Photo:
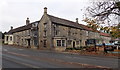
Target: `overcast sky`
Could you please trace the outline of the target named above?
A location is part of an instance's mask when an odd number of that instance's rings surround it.
[[[25,25],[25,21],[27,17],[29,17],[31,22],[32,22],[40,20],[40,19],[43,14],[43,10],[44,12],[43,8],[46,7],[48,8],[48,14],[56,16],[62,18],[67,19],[73,21],[75,21],[76,18],[79,18],[79,23],[84,23],[81,20],[83,19],[83,15],[85,11],[85,9],[89,4],[89,0],[63,0],[65,1],[61,0],[0,0],[0,31],[5,32],[5,31],[9,31],[10,30],[10,26],[13,26],[13,28],[19,27]]]

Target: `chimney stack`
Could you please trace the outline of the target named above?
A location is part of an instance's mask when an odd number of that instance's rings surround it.
[[[47,7],[45,7],[44,10],[44,14],[47,14]]]
[[[27,18],[26,23],[27,26],[30,22],[29,18]]]
[[[11,26],[11,30],[13,30],[13,26]]]
[[[78,23],[78,18],[76,18],[76,23]]]

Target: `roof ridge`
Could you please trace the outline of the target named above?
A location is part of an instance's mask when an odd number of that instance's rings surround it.
[[[63,20],[71,22],[76,23],[76,22],[69,20],[62,18],[51,15],[47,14],[49,16],[50,16]]]
[[[64,20],[71,22],[76,23],[76,22],[69,20],[62,18],[57,17],[52,15],[46,14],[49,16],[51,16],[59,19]],[[83,24],[78,23],[79,25],[83,25],[89,28],[91,28]]]
[[[52,15],[46,14],[50,17],[53,17],[49,19],[52,20],[52,18],[60,19],[62,22],[62,20],[70,23],[70,25],[73,25],[77,27],[83,27],[81,28],[89,31],[93,31],[93,29],[88,27],[89,26],[87,26],[83,24],[77,23],[73,21],[62,18],[57,17]]]
[[[110,36],[110,34],[108,33],[100,32],[100,35],[105,36]]]
[[[30,25],[31,23],[30,24],[21,26],[16,28],[12,29],[13,30],[23,27]]]
[[[36,22],[39,22],[40,20],[32,22],[30,24],[21,26],[19,27],[17,27],[13,29],[12,30],[15,30],[20,28],[29,26]],[[12,31],[10,30],[8,32]]]

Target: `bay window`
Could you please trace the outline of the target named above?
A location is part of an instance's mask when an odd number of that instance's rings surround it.
[[[64,48],[65,44],[65,40],[57,40],[57,46],[63,46]]]

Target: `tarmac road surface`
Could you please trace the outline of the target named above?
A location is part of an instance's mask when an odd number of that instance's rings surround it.
[[[2,52],[2,67],[5,68],[90,68],[94,67],[97,68],[95,67],[102,68],[118,68],[118,63],[119,59],[115,58],[102,57],[92,56],[87,56],[74,54],[64,53],[57,52],[53,51],[41,50],[36,50],[24,48],[9,46],[7,46],[3,45]]]

